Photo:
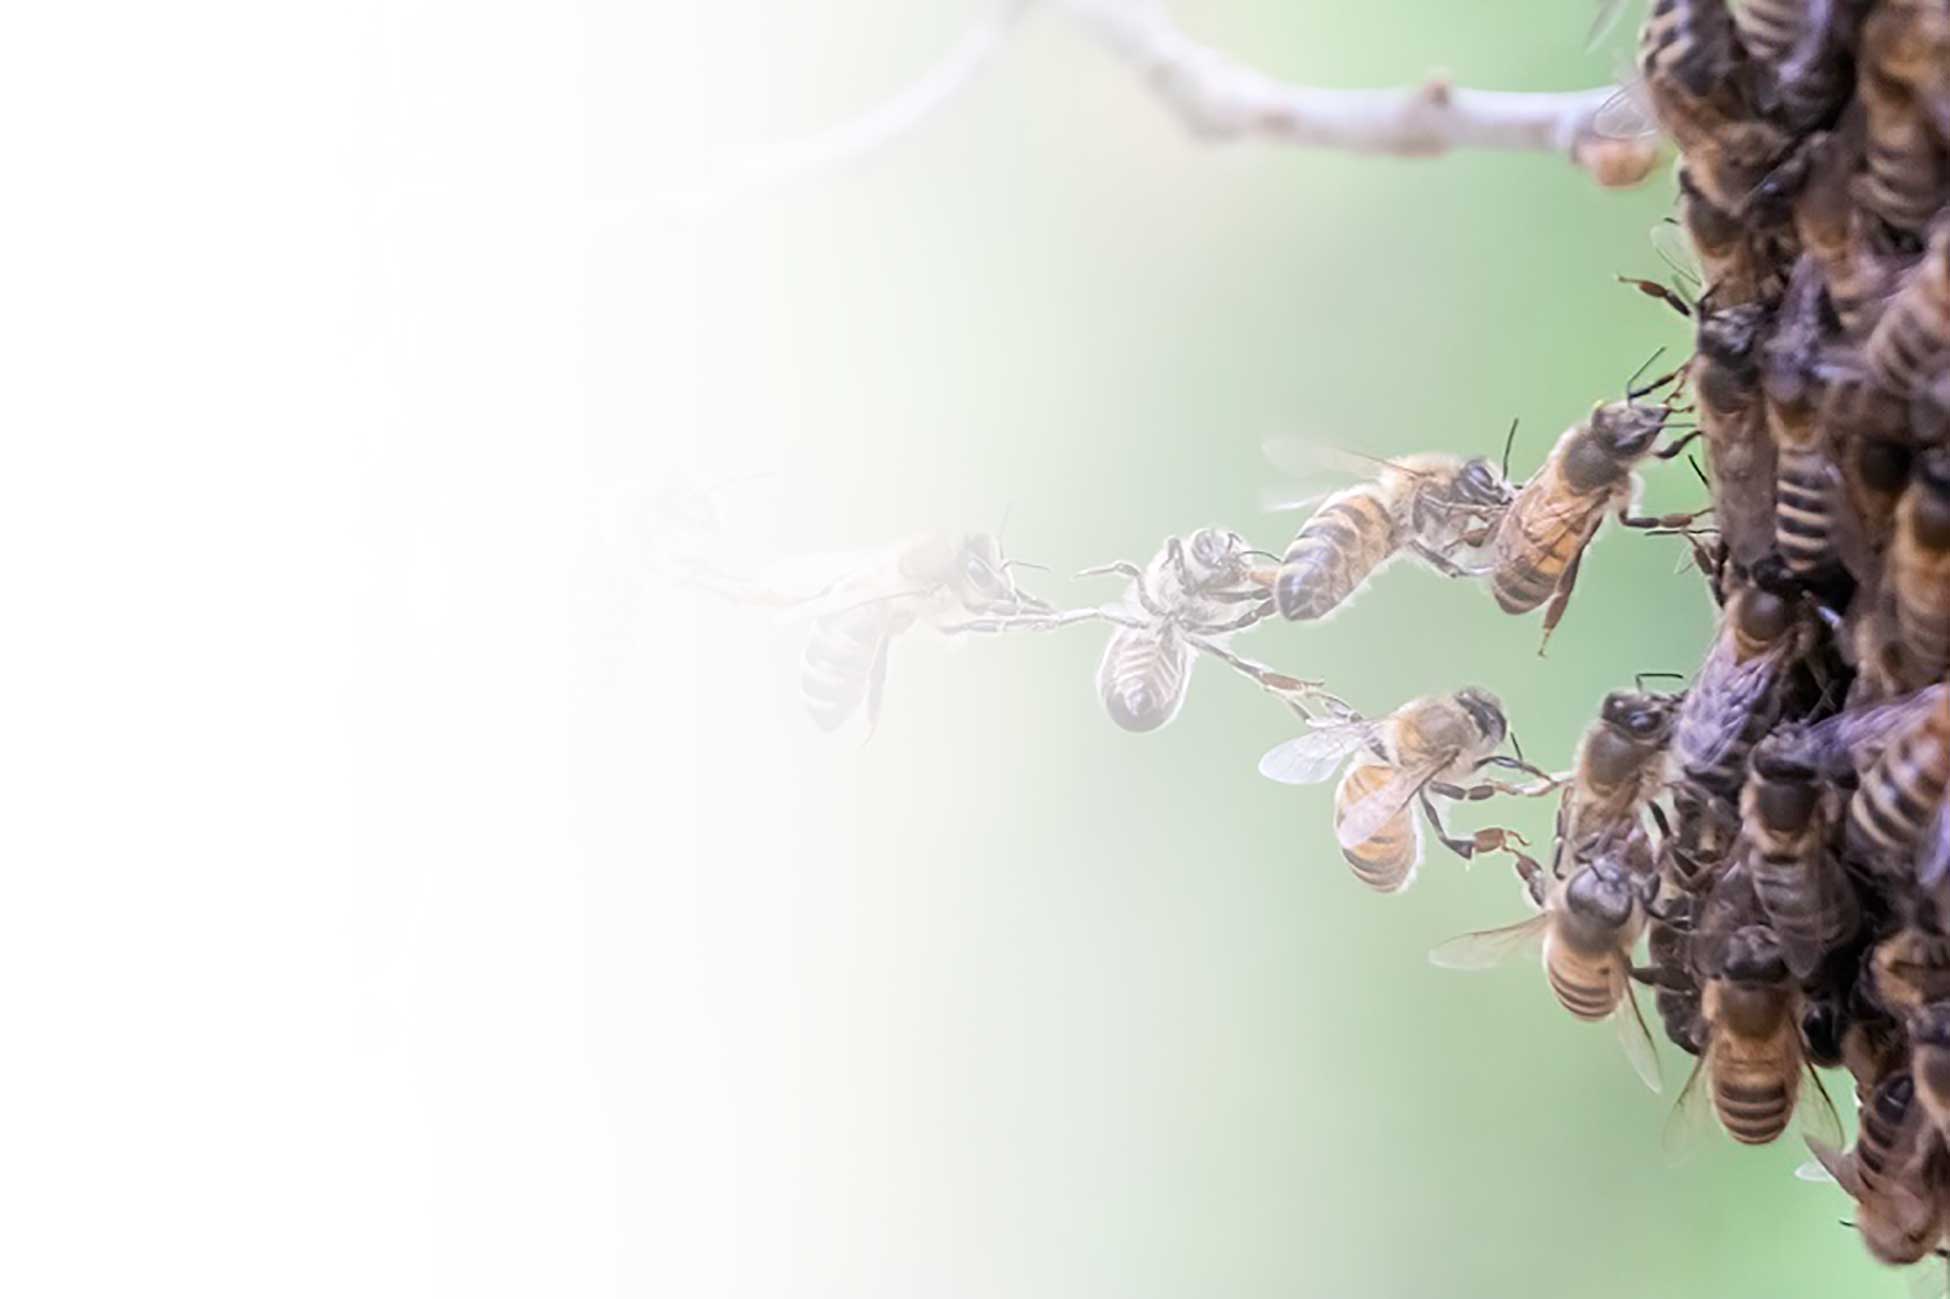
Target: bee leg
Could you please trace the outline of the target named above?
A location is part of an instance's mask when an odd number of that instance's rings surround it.
[[[1694,430],[1676,441],[1669,444],[1665,447],[1651,453],[1652,458],[1663,460],[1669,460],[1677,457],[1689,444],[1704,435],[1698,430]]]
[[[1520,787],[1502,786],[1500,791],[1526,797],[1538,796],[1560,787],[1570,780],[1570,772],[1559,775],[1548,772],[1520,758],[1494,754],[1479,760],[1475,765],[1476,770],[1491,766],[1520,771],[1538,778],[1543,784]]]
[[[1120,575],[1132,579],[1134,596],[1142,608],[1154,617],[1161,618],[1168,616],[1168,611],[1158,605],[1148,590],[1145,571],[1138,566],[1127,561],[1116,561],[1107,564],[1080,570],[1076,576],[1083,577],[1110,575]]]
[[[1513,830],[1488,828],[1476,831],[1468,838],[1452,836],[1443,825],[1430,797],[1430,793],[1440,793],[1449,798],[1447,790],[1455,787],[1432,782],[1418,796],[1424,814],[1440,842],[1451,851],[1466,861],[1472,860],[1477,853],[1498,851],[1517,852],[1509,846],[1511,841],[1528,846],[1528,840]]]
[[[1675,513],[1658,516],[1638,516],[1622,510],[1617,515],[1622,526],[1638,529],[1655,529],[1663,531],[1680,531],[1688,528],[1696,520],[1714,512],[1710,506],[1700,510],[1684,513]]]
[[[1296,678],[1236,654],[1201,635],[1188,632],[1187,640],[1193,647],[1222,661],[1278,697],[1303,718],[1309,716],[1302,704],[1319,696],[1320,682]],[[1324,698],[1339,703],[1331,695]]]
[[[1490,570],[1486,568],[1471,569],[1461,566],[1446,555],[1418,539],[1410,542],[1410,548],[1430,567],[1443,576],[1454,578],[1471,578],[1481,576]]]
[[[1693,991],[1697,984],[1685,971],[1672,969],[1664,966],[1631,966],[1628,971],[1632,979],[1653,988],[1682,992]]]
[[[1275,601],[1261,598],[1261,603],[1232,619],[1220,622],[1199,624],[1192,630],[1197,634],[1209,636],[1227,634],[1248,628],[1272,614],[1276,608]]]
[[[1543,621],[1543,635],[1539,645],[1538,656],[1543,657],[1549,640],[1556,626],[1561,619],[1567,607],[1576,582],[1585,547],[1581,546],[1568,563],[1562,575],[1546,609]]]
[[[1194,584],[1186,563],[1182,539],[1174,535],[1166,542],[1165,553],[1177,576],[1182,590],[1190,592]]]
[[[1107,610],[1093,608],[1064,611],[1059,613],[1013,615],[979,618],[938,625],[937,629],[944,634],[999,634],[1011,631],[1048,631],[1086,621],[1111,621],[1127,626],[1143,626],[1142,621],[1118,615]]]

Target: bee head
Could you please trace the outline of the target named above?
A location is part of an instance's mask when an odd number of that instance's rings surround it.
[[[1631,465],[1648,453],[1672,413],[1665,405],[1643,405],[1629,399],[1600,405],[1594,409],[1590,422],[1594,444],[1609,458],[1621,465]]]
[[[1766,309],[1756,302],[1711,309],[1702,316],[1695,345],[1699,353],[1715,363],[1737,371],[1751,371],[1755,358],[1755,349],[1766,321]]]
[[[1468,505],[1495,506],[1508,503],[1512,497],[1510,485],[1493,462],[1483,457],[1474,457],[1465,462],[1458,472],[1455,482],[1455,498],[1459,503]]]
[[[1237,534],[1227,530],[1207,526],[1192,533],[1185,547],[1189,566],[1200,576],[1221,572],[1231,567],[1239,551],[1243,549],[1243,541]]]
[[[1783,982],[1790,976],[1780,942],[1771,929],[1764,925],[1748,925],[1737,930],[1728,938],[1722,955],[1721,968],[1724,977],[1734,982],[1767,984]]]
[[[1938,448],[1925,454],[1917,464],[1914,484],[1908,509],[1910,529],[1918,542],[1929,549],[1950,549],[1950,449]]]
[[[1456,692],[1455,701],[1463,708],[1483,737],[1493,745],[1502,743],[1507,731],[1507,720],[1498,698],[1488,691],[1477,687],[1466,687]]]
[[[1004,559],[998,538],[986,533],[964,534],[957,551],[949,582],[960,604],[971,612],[1012,613],[1027,611],[1047,611],[1051,606],[1018,590],[1009,572],[1010,561]]]
[[[1601,716],[1604,722],[1639,741],[1652,742],[1662,739],[1669,730],[1674,717],[1677,700],[1674,696],[1637,690],[1618,690],[1606,695],[1601,707]]]
[[[1609,858],[1600,857],[1575,872],[1565,887],[1565,906],[1580,917],[1610,929],[1622,928],[1629,922],[1640,897],[1630,875]]]
[[[1838,1067],[1844,1060],[1843,1037],[1848,1025],[1848,1018],[1839,999],[1833,996],[1822,996],[1807,1001],[1801,1020],[1801,1030],[1804,1044],[1811,1062],[1823,1067]]]
[[[1797,619],[1797,602],[1787,594],[1759,585],[1750,585],[1741,593],[1737,614],[1739,631],[1749,639],[1762,644],[1771,644],[1787,634],[1795,626]]]
[[[1768,828],[1781,833],[1792,833],[1807,829],[1820,803],[1820,789],[1814,779],[1815,771],[1793,755],[1787,741],[1795,737],[1791,735],[1778,738],[1770,734],[1757,745],[1751,757],[1749,782],[1754,791],[1753,806],[1760,819]]]

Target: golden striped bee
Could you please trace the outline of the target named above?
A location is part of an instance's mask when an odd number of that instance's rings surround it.
[[[1655,800],[1665,784],[1665,756],[1680,702],[1680,696],[1635,689],[1610,692],[1602,701],[1599,718],[1588,727],[1580,739],[1560,804],[1558,832],[1561,846],[1575,857],[1587,855],[1599,841],[1642,830],[1642,819],[1648,812],[1659,817]]]
[[[1474,801],[1498,792],[1535,794],[1551,786],[1516,788],[1493,781],[1464,786],[1483,767],[1497,766],[1545,776],[1525,762],[1495,753],[1507,735],[1507,721],[1497,697],[1472,686],[1451,694],[1417,697],[1381,719],[1367,720],[1350,713],[1270,749],[1259,762],[1260,774],[1284,784],[1322,783],[1348,763],[1334,796],[1334,829],[1344,857],[1359,880],[1380,892],[1398,892],[1410,886],[1422,857],[1422,835],[1416,805],[1444,845],[1467,861],[1478,852],[1504,850],[1521,838],[1501,829],[1482,829],[1469,838],[1454,837],[1444,829],[1431,797]]]
[[[1725,1132],[1743,1144],[1766,1144],[1780,1136],[1799,1107],[1805,1124],[1817,1139],[1837,1146],[1842,1138],[1840,1120],[1804,1052],[1800,1029],[1804,1001],[1775,934],[1766,925],[1747,925],[1729,935],[1713,959],[1703,988],[1702,1015],[1706,1028],[1704,1049],[1675,1109],[1668,1142],[1686,1139],[1700,1112],[1704,1093]]]
[[[1286,620],[1315,621],[1333,614],[1378,571],[1404,552],[1413,555],[1435,571],[1451,577],[1473,576],[1458,558],[1470,555],[1485,542],[1515,494],[1506,477],[1491,460],[1425,452],[1379,462],[1376,476],[1330,495],[1301,526],[1282,559],[1274,587],[1278,610]],[[1270,459],[1292,467],[1324,453],[1304,450],[1285,440],[1272,440],[1265,447]]]
[[[1915,1080],[1905,1069],[1886,1073],[1870,1090],[1861,1111],[1857,1144],[1842,1154],[1838,1141],[1809,1136],[1806,1141],[1817,1162],[1856,1201],[1855,1224],[1870,1254],[1886,1264],[1905,1265],[1919,1262],[1934,1250],[1944,1231],[1939,1142],[1916,1094]]]
[[[1904,678],[1916,687],[1942,680],[1950,668],[1950,450],[1938,448],[1921,456],[1897,506],[1895,526],[1886,561],[1886,580]]]
[[[1828,831],[1833,819],[1832,797],[1813,769],[1781,755],[1768,738],[1755,747],[1740,803],[1748,876],[1790,971],[1797,979],[1807,979],[1827,956],[1855,933],[1860,917],[1854,890],[1830,854]]]
[[[1623,847],[1603,850],[1562,877],[1522,866],[1532,901],[1541,908],[1537,914],[1514,925],[1463,935],[1440,945],[1429,953],[1432,964],[1461,971],[1491,968],[1542,941],[1542,967],[1554,995],[1570,1014],[1586,1022],[1612,1021],[1628,1060],[1639,1077],[1655,1093],[1661,1086],[1657,1055],[1632,988],[1632,952],[1647,923],[1647,904],[1657,886],[1657,875],[1633,871]]]
[[[1589,417],[1562,434],[1538,471],[1521,487],[1490,541],[1490,575],[1493,595],[1505,613],[1524,614],[1546,604],[1542,641],[1546,643],[1569,603],[1584,552],[1609,513],[1627,527],[1685,527],[1697,516],[1690,514],[1650,518],[1634,515],[1639,485],[1636,466],[1649,455],[1671,415],[1670,405],[1639,405],[1637,399],[1676,379],[1676,372],[1644,388],[1628,390],[1627,400],[1597,406]]]
[[[1849,114],[1836,130],[1817,137],[1807,146],[1808,175],[1793,205],[1794,230],[1804,251],[1818,263],[1831,305],[1844,333],[1857,338],[1873,323],[1894,285],[1897,261],[1872,240],[1868,219],[1856,202],[1850,186],[1863,158],[1862,120],[1859,112]]]
[[[1847,841],[1854,852],[1895,875],[1907,875],[1913,869],[1916,880],[1924,889],[1934,889],[1950,870],[1950,819],[1944,812],[1946,788],[1950,788],[1950,693],[1937,689],[1933,703],[1899,718],[1885,742],[1862,770],[1858,789],[1849,804]]]
[[[1714,206],[1736,217],[1745,216],[1764,180],[1788,155],[1792,140],[1780,127],[1762,118],[1754,108],[1755,72],[1742,46],[1725,0],[1664,0],[1653,8],[1640,32],[1639,67],[1646,93],[1660,123],[1681,147],[1691,179]]]
[[[1901,397],[1914,397],[1950,365],[1950,225],[1932,234],[1924,257],[1907,271],[1864,344],[1864,359],[1871,374],[1886,391]]]
[[[1880,0],[1862,28],[1857,95],[1866,113],[1866,166],[1855,191],[1860,205],[1899,232],[1923,231],[1942,203],[1950,170],[1946,170],[1945,140],[1950,138],[1950,78],[1950,12],[1934,0]]]
[[[1825,403],[1825,385],[1819,360],[1829,331],[1823,319],[1823,286],[1817,262],[1806,254],[1797,265],[1764,352],[1762,387],[1768,428],[1775,449],[1776,471],[1774,543],[1789,572],[1800,578],[1809,578],[1835,562],[1834,536],[1841,504],[1842,477],[1831,456],[1822,415]]]

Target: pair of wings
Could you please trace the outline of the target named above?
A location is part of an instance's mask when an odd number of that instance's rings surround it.
[[[1437,946],[1428,954],[1432,965],[1460,971],[1478,971],[1494,968],[1520,953],[1535,952],[1549,932],[1552,916],[1548,909],[1512,925],[1465,934]],[[1620,1046],[1637,1077],[1655,1094],[1662,1090],[1662,1076],[1654,1043],[1629,978],[1625,980],[1622,1001],[1610,1015]]]
[[[1709,1038],[1666,1122],[1661,1141],[1669,1161],[1681,1161],[1697,1149],[1716,1122],[1710,1098],[1710,1088],[1704,1082],[1710,1075],[1710,1062],[1714,1048]],[[1830,1148],[1839,1148],[1844,1140],[1842,1121],[1814,1066],[1803,1059],[1796,1064],[1802,1075],[1793,1120],[1806,1138]]]
[[[1755,711],[1762,706],[1779,678],[1792,647],[1787,638],[1764,653],[1741,661],[1732,627],[1726,627],[1719,633],[1686,695],[1674,732],[1673,754],[1684,769],[1703,770],[1715,766],[1741,740]]]
[[[1260,758],[1259,773],[1281,783],[1298,785],[1321,783],[1331,778],[1345,760],[1377,735],[1380,724],[1361,719],[1326,724],[1274,747]],[[1409,766],[1391,766],[1388,780],[1336,815],[1336,840],[1342,848],[1354,848],[1369,841],[1408,806],[1460,753],[1450,748]]]

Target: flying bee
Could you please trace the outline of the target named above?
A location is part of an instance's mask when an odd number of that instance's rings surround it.
[[[1632,989],[1632,952],[1647,923],[1646,903],[1657,876],[1634,872],[1622,857],[1605,850],[1564,877],[1550,877],[1538,867],[1524,870],[1531,897],[1541,908],[1537,914],[1514,925],[1467,934],[1440,945],[1430,953],[1431,962],[1446,969],[1487,970],[1541,939],[1543,968],[1554,995],[1570,1014],[1589,1023],[1612,1019],[1627,1058],[1642,1081],[1654,1092],[1660,1091],[1659,1068],[1651,1037]]]
[[[1405,550],[1438,572],[1454,577],[1470,576],[1454,556],[1481,546],[1515,495],[1506,475],[1487,459],[1427,452],[1381,463],[1377,476],[1333,494],[1304,522],[1285,552],[1273,590],[1281,617],[1301,621],[1322,619],[1337,610],[1372,576]],[[1268,457],[1291,464],[1305,457],[1282,439],[1267,443]]]
[[[1583,555],[1607,514],[1615,513],[1623,526],[1681,528],[1697,517],[1692,514],[1642,518],[1633,513],[1640,484],[1634,467],[1649,455],[1671,415],[1670,405],[1639,405],[1636,400],[1677,376],[1668,376],[1645,389],[1629,390],[1627,400],[1597,406],[1589,418],[1562,433],[1540,469],[1525,482],[1489,542],[1492,592],[1505,613],[1525,614],[1547,603],[1543,638],[1546,643],[1569,603]]]
[[[1270,749],[1258,763],[1261,774],[1288,785],[1325,782],[1352,756],[1334,795],[1335,834],[1343,854],[1359,880],[1380,892],[1400,892],[1412,882],[1422,856],[1422,831],[1415,817],[1416,803],[1442,844],[1468,861],[1478,852],[1505,850],[1522,839],[1511,830],[1483,829],[1468,838],[1453,837],[1444,828],[1430,796],[1473,802],[1498,792],[1535,795],[1552,787],[1514,787],[1494,781],[1462,786],[1484,767],[1504,767],[1543,777],[1544,773],[1518,759],[1496,754],[1509,729],[1500,702],[1490,692],[1469,686],[1454,693],[1416,698],[1377,721],[1348,714]]]
[[[1197,530],[1188,539],[1172,536],[1144,567],[1121,561],[1085,570],[1080,576],[1120,575],[1129,579],[1122,601],[1115,606],[980,617],[942,627],[948,633],[997,633],[1007,631],[1044,631],[1088,621],[1109,622],[1114,628],[1096,674],[1098,694],[1113,723],[1130,732],[1158,730],[1177,715],[1186,697],[1195,653],[1217,658],[1298,709],[1319,684],[1288,676],[1230,651],[1230,638],[1273,614],[1272,569],[1253,561],[1273,557],[1250,548],[1237,532],[1211,527]]]
[[[1905,399],[1916,396],[1950,363],[1950,225],[1932,234],[1924,257],[1906,272],[1863,347],[1864,359],[1870,372],[1885,390]]]
[[[1904,677],[1915,686],[1941,680],[1950,670],[1950,449],[1938,448],[1924,454],[1916,464],[1915,474],[1903,492],[1896,513],[1896,524],[1886,563],[1886,587],[1891,600]]]
[[[1829,803],[1813,769],[1782,756],[1766,738],[1755,747],[1740,803],[1748,871],[1759,902],[1778,941],[1787,966],[1797,979],[1808,979],[1829,952],[1841,946],[1855,931],[1860,915],[1853,889],[1828,852]]]
[[[1684,780],[1732,799],[1740,787],[1747,755],[1754,742],[1769,729],[1778,714],[1783,678],[1805,648],[1809,632],[1798,599],[1781,594],[1750,580],[1731,594],[1716,635],[1682,705],[1673,743],[1674,761]]]
[[[1821,418],[1825,393],[1818,360],[1827,331],[1822,316],[1822,280],[1814,257],[1804,255],[1794,270],[1771,337],[1763,350],[1762,386],[1768,429],[1775,448],[1776,470],[1774,542],[1789,572],[1800,578],[1808,578],[1832,564],[1834,555],[1833,537],[1840,505],[1841,475],[1830,455]]]
[[[1743,1144],[1767,1144],[1779,1136],[1800,1104],[1806,1122],[1818,1138],[1836,1146],[1841,1140],[1840,1122],[1803,1050],[1800,1027],[1804,1007],[1801,993],[1789,969],[1778,938],[1764,925],[1747,925],[1733,932],[1715,957],[1703,988],[1702,1013],[1706,1027],[1704,1051],[1679,1100],[1668,1139],[1681,1136],[1699,1110],[1703,1090],[1724,1131]]]
[[[1871,1254],[1886,1264],[1905,1265],[1920,1261],[1931,1253],[1944,1228],[1938,1185],[1939,1141],[1916,1094],[1914,1078],[1905,1070],[1887,1072],[1874,1086],[1862,1108],[1857,1143],[1844,1155],[1838,1142],[1808,1136],[1807,1143],[1816,1160],[1856,1202],[1855,1224]]]
[[[1760,185],[1789,152],[1791,139],[1781,128],[1761,118],[1753,107],[1754,70],[1741,45],[1725,0],[1672,0],[1654,7],[1641,30],[1639,65],[1645,91],[1659,120],[1686,156],[1688,173],[1703,195],[1721,210],[1736,217],[1745,216]]]
[[[1950,787],[1950,693],[1937,691],[1935,704],[1898,726],[1862,771],[1859,787],[1848,807],[1848,843],[1858,855],[1901,873],[1914,861],[1915,878],[1926,890],[1936,887],[1950,868],[1950,819],[1944,815],[1946,787]]]
[[[1664,783],[1664,758],[1680,702],[1679,696],[1636,689],[1610,692],[1603,700],[1599,717],[1581,736],[1560,806],[1559,837],[1574,857],[1586,853],[1594,841],[1639,830],[1642,816],[1649,811],[1659,817],[1654,801]]]
[[[1950,55],[1950,17],[1940,4],[1907,0],[1885,0],[1877,5],[1862,28],[1858,93],[1866,114],[1866,168],[1857,184],[1857,202],[1897,231],[1914,233],[1923,230],[1940,206],[1945,187],[1947,165],[1942,141],[1950,137],[1950,120],[1946,120],[1945,67]]]

